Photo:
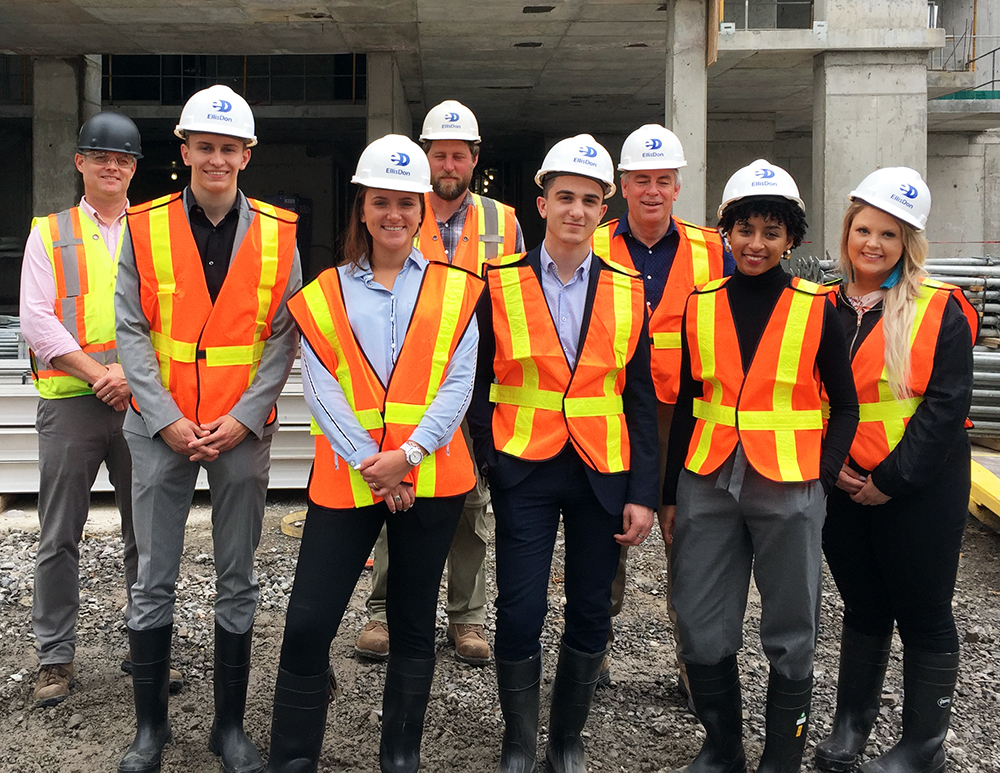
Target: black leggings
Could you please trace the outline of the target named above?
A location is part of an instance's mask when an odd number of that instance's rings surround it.
[[[844,602],[844,626],[871,636],[890,636],[896,622],[903,645],[924,651],[940,653],[958,652],[959,642],[952,612],[952,601],[963,534],[967,518],[970,487],[970,465],[967,445],[964,453],[957,450],[942,466],[936,479],[927,486],[879,506],[865,506],[854,503],[844,491],[836,487],[829,496],[823,537],[824,553]]]
[[[392,652],[400,656],[423,659],[434,657],[435,616],[441,575],[466,496],[420,499],[406,512],[390,513],[384,502],[359,509],[335,510],[309,503],[293,588],[287,612],[280,661],[281,669],[303,677],[324,672],[329,664],[329,650],[364,565],[385,522],[390,560],[387,576],[386,614],[392,638]]]

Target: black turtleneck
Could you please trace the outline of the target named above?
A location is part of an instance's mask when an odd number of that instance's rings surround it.
[[[858,422],[858,404],[843,326],[839,322],[836,307],[830,302],[825,311],[822,335],[816,358],[816,364],[830,403],[830,418],[824,439],[820,467],[820,480],[827,493],[831,490],[847,457]],[[744,373],[748,370],[764,330],[783,290],[791,285],[791,277],[778,265],[760,275],[750,276],[736,271],[726,285],[730,308],[738,338]],[[690,355],[685,334],[682,338],[681,378],[678,399],[672,422],[663,494],[663,504],[675,504],[677,483],[686,455],[695,424],[692,412],[693,398],[702,396],[702,385],[691,376]]]

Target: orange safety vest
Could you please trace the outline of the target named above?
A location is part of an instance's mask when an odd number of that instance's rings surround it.
[[[829,301],[825,287],[793,277],[791,286],[783,290],[766,325],[747,373],[743,371],[739,342],[728,299],[727,278],[701,285],[688,299],[685,331],[690,353],[692,378],[702,383],[703,395],[692,403],[696,422],[684,466],[696,474],[706,475],[720,468],[740,441],[750,465],[765,478],[780,482],[798,482],[818,479],[823,427],[820,381],[816,358],[822,335],[825,306]]]
[[[501,256],[515,253],[517,249],[517,225],[514,208],[497,201],[477,194],[471,194],[474,203],[468,206],[461,237],[450,263],[481,276],[484,262]],[[437,222],[431,208],[429,194],[425,194],[426,212],[422,225],[414,240],[414,245],[428,261],[448,263]]]
[[[681,358],[681,326],[686,299],[694,287],[723,276],[723,242],[717,230],[700,227],[674,217],[679,237],[679,242],[660,301],[650,314],[649,325],[651,348],[651,370],[657,398],[661,403],[674,404],[677,399]],[[599,226],[591,239],[594,252],[628,268],[634,267],[626,242],[622,235],[613,237],[620,221],[616,219]]]
[[[289,310],[318,359],[338,381],[356,418],[383,450],[396,450],[410,437],[438,393],[446,376],[447,366],[472,319],[485,282],[472,274],[446,265],[428,263],[407,332],[387,386],[382,384],[357,341],[345,306],[338,270],[329,268],[289,300]],[[316,435],[315,458],[309,484],[309,498],[317,504],[334,510],[371,506],[377,502],[364,478],[333,450],[326,437]],[[448,443],[426,457],[403,479],[413,485],[416,497],[445,497],[468,493],[476,484],[474,467],[460,427]]]
[[[500,452],[526,460],[540,461],[555,457],[569,440],[587,465],[601,473],[615,473],[630,470],[630,446],[622,399],[626,363],[633,357],[644,319],[643,285],[635,272],[594,258],[590,271],[600,271],[592,312],[575,368],[571,371],[549,311],[539,278],[522,254],[506,256],[486,266],[496,348],[494,363],[495,382],[490,389],[490,400],[495,403],[492,424],[495,447]]]
[[[32,228],[37,227],[53,271],[56,292],[55,315],[80,346],[81,350],[97,362],[106,366],[118,362],[115,341],[114,293],[121,242],[120,238],[115,255],[111,256],[95,222],[81,212],[79,206],[32,221]],[[93,394],[91,386],[86,382],[54,367],[30,352],[33,379],[40,396],[47,399],[56,399]]]
[[[898,401],[890,390],[885,364],[885,341],[883,323],[881,317],[857,350],[852,361],[852,369],[859,400],[859,424],[850,452],[851,458],[864,470],[874,470],[900,442],[909,421],[921,403],[933,370],[934,358],[940,329],[949,298],[954,297],[958,300],[969,323],[974,343],[978,333],[979,317],[960,289],[955,286],[924,278],[916,299],[916,312],[910,335],[910,367],[906,383],[913,396]]]
[[[140,283],[141,304],[150,328],[150,339],[158,361],[161,381],[185,417],[199,424],[213,421],[231,410],[254,380],[273,319],[285,292],[295,253],[296,214],[248,198],[253,220],[232,260],[225,280],[214,305],[210,297],[200,256],[179,192],[131,208],[127,215]],[[267,424],[276,420],[276,409],[272,408]]]

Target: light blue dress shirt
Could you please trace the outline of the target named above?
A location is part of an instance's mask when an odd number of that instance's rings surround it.
[[[541,247],[541,285],[563,349],[571,369],[575,368],[581,329],[593,256],[592,251],[574,273],[570,281],[564,285],[558,274],[558,268],[546,249],[544,242]]]
[[[346,265],[338,267],[347,314],[356,338],[367,359],[383,384],[388,384],[402,347],[428,262],[413,248],[390,290],[375,281],[370,269],[356,269]],[[335,453],[354,466],[379,450],[368,431],[362,428],[350,407],[339,383],[319,360],[307,341],[303,338],[301,360],[304,397],[309,408]],[[479,336],[476,322],[473,318],[448,365],[443,383],[410,439],[432,453],[449,442],[459,426],[471,400]]]

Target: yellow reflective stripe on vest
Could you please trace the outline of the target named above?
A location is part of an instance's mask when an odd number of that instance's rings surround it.
[[[432,402],[439,391],[450,356],[451,343],[455,336],[460,318],[467,284],[466,275],[460,271],[448,271],[443,294],[441,317],[431,363],[425,400],[425,410]]]
[[[226,363],[236,365],[251,365],[248,380],[248,386],[254,379],[261,356],[257,352],[258,343],[263,348],[262,341],[265,332],[272,299],[273,288],[277,282],[279,263],[278,255],[279,243],[279,231],[275,206],[253,199],[250,204],[268,217],[261,217],[259,213],[255,218],[259,221],[261,236],[261,272],[257,288],[258,302],[254,334],[254,349],[251,362],[245,361]]]
[[[150,240],[149,244],[152,266],[157,279],[157,291],[158,307],[161,323],[161,329],[167,331],[172,330],[174,294],[177,286],[171,256],[170,223],[170,206],[157,206],[167,201],[169,196],[155,202],[148,212]],[[196,344],[189,344],[192,348],[191,360],[171,354],[158,358],[162,384],[167,388],[170,383],[170,358],[193,363],[196,355]],[[160,352],[155,339],[151,336],[154,349]]]
[[[711,279],[711,268],[709,259],[706,235],[703,230],[680,220],[675,220],[678,227],[683,228],[690,244],[694,285],[698,287]]]
[[[859,405],[859,422],[882,422],[889,449],[893,449],[902,439],[906,426],[906,420],[910,418],[923,400],[922,395],[903,400],[897,400],[890,387],[887,367],[884,366],[878,385],[879,403],[865,403]],[[915,302],[916,306],[914,320],[911,328],[909,341],[911,353],[918,333],[936,289],[934,285],[925,284],[920,285]]]
[[[531,356],[530,338],[528,328],[528,314],[524,313],[525,306],[520,283],[520,273],[517,268],[499,272],[499,279],[506,309],[512,349],[511,355],[522,367],[522,388],[529,391],[539,392],[539,376],[537,365]],[[520,405],[516,413],[512,436],[504,451],[513,456],[521,456],[530,441],[534,419],[534,407]]]
[[[822,429],[823,414],[821,409],[791,411],[757,411],[739,410],[738,415],[738,422],[740,430],[752,430],[771,431],[783,433],[792,433],[797,430],[818,430]],[[783,436],[779,434],[779,454],[781,453],[780,440]]]
[[[692,408],[692,413],[695,418],[716,424],[732,427],[736,427],[736,407],[717,404],[713,404],[698,398],[694,398]]]
[[[319,282],[311,282],[302,288],[303,296],[316,324],[336,354],[337,363],[334,375],[341,387],[348,403],[363,428],[369,431],[381,428],[383,424],[381,414],[373,409],[357,411],[353,382],[349,366],[335,329],[330,311]]]
[[[804,335],[815,296],[794,291],[785,323],[778,359],[771,411],[751,412],[745,413],[770,415],[770,420],[751,418],[748,426],[743,411],[739,412],[740,429],[767,429],[775,432],[776,456],[782,480],[798,480],[801,476],[795,433],[796,429],[822,429],[822,411],[794,411],[792,402],[794,387],[797,381]],[[799,414],[808,414],[802,417],[805,426],[800,426],[795,416]],[[761,426],[752,426],[759,420]]]
[[[564,401],[564,410],[567,418],[603,417],[617,416],[623,412],[623,400],[620,394],[601,397],[597,396],[591,397],[566,397]],[[609,425],[614,425],[616,432],[609,429],[609,433],[617,436],[619,444],[619,452],[618,456],[620,460],[620,424],[616,422],[609,422]]]
[[[596,229],[592,237],[592,248],[594,253],[599,256],[606,259],[610,259],[611,245],[611,222],[600,226]],[[610,221],[616,223],[619,221]]]
[[[265,343],[265,341],[259,340],[252,344],[211,347],[204,348],[207,367],[226,366],[242,366],[247,365],[256,366],[261,359]],[[257,369],[252,366],[253,371]]]
[[[436,495],[436,482],[437,474],[436,467],[437,459],[436,454],[428,454],[418,466],[417,482],[414,491],[414,495],[420,497],[432,497]],[[439,448],[438,453],[448,452]]]
[[[426,405],[392,402],[386,402],[384,409],[384,420],[386,424],[418,425],[427,409]]]
[[[656,332],[652,334],[653,348],[663,350],[672,349],[676,350],[682,348],[682,334],[679,332]]]
[[[521,408],[547,410],[557,412],[562,412],[564,394],[556,391],[533,389],[529,387],[492,383],[490,387],[490,393],[489,398],[491,402],[517,406]]]
[[[615,271],[610,272],[615,319],[614,347],[615,367],[608,370],[603,383],[604,399],[599,401],[594,398],[573,398],[573,402],[580,400],[582,405],[603,411],[587,414],[593,416],[607,416],[607,438],[608,462],[610,470],[625,470],[625,465],[622,456],[622,424],[615,417],[624,411],[621,396],[616,393],[616,381],[621,370],[625,367],[631,330],[632,316],[632,278]],[[570,400],[567,400],[566,413],[567,417],[572,415],[569,411],[577,409],[570,406]]]
[[[710,408],[714,411],[723,409],[721,383],[716,375],[715,328],[715,310],[718,293],[712,292],[696,296],[695,308],[697,341],[701,365],[701,379],[712,385],[712,395],[710,403],[700,400],[694,401],[694,410]],[[703,428],[697,446],[692,454],[689,469],[700,470],[708,457],[712,444],[712,437],[717,424],[723,423],[706,415],[703,419],[706,423]],[[735,426],[735,408],[728,406],[724,408],[733,411],[733,422],[731,426]]]
[[[893,420],[909,419],[915,412],[917,408],[924,400],[923,396],[916,396],[903,400],[893,400],[885,402],[873,403],[863,403],[859,405],[859,421],[864,422],[882,422]]]
[[[161,375],[167,359],[188,363],[194,363],[197,358],[197,343],[178,341],[159,331],[150,330],[150,339],[154,350],[160,355],[161,369]],[[165,387],[169,382],[164,382]]]

